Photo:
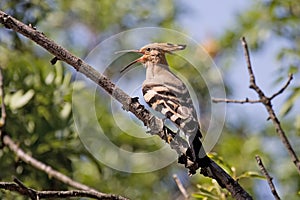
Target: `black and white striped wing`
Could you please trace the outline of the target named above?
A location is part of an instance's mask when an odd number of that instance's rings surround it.
[[[175,88],[166,84],[163,85],[159,84],[149,84],[143,86],[143,95],[146,102],[153,109],[161,113],[177,125],[181,129],[185,132],[186,135],[195,135],[199,130],[199,125],[197,121],[196,114],[189,94],[187,88]]]

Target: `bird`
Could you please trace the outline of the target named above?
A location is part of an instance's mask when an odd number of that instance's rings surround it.
[[[166,54],[173,54],[174,51],[184,50],[187,46],[182,44],[160,43],[150,43],[137,50],[131,50],[119,51],[122,52],[133,52],[141,54],[143,55],[130,63],[121,70],[121,74],[123,72],[136,63],[142,63],[146,69],[146,78],[142,86],[142,91],[145,102],[154,110],[162,114],[179,128],[186,136],[189,147],[186,153],[188,159],[192,162],[196,169],[203,166],[207,165],[208,160],[209,160],[203,148],[201,140],[202,136],[195,108],[193,104],[191,96],[184,82],[171,71],[166,58]],[[196,172],[192,172],[193,175]]]

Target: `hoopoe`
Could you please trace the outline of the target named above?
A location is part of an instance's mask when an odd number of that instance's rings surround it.
[[[193,105],[192,99],[186,86],[175,74],[170,71],[165,55],[167,53],[173,54],[172,52],[185,49],[186,45],[179,45],[167,43],[153,43],[145,46],[138,50],[129,50],[125,52],[133,52],[140,53],[143,55],[129,64],[120,71],[123,72],[132,65],[136,63],[143,63],[146,69],[146,79],[143,83],[142,88],[143,96],[147,104],[153,109],[163,114],[167,118],[171,120],[186,136],[190,147],[187,151],[186,154],[189,160],[193,162],[193,164],[206,165],[202,162],[209,160],[202,146],[201,140],[202,135],[200,131],[200,126],[197,119],[196,111]]]

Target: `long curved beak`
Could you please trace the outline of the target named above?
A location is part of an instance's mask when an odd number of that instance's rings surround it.
[[[122,69],[121,69],[120,73],[124,72],[124,71],[134,64],[143,60],[141,59],[144,57],[141,57],[133,61],[126,66]],[[143,53],[138,50],[122,50],[120,51],[115,52],[115,54],[122,53],[134,52],[135,53]]]
[[[132,52],[139,53],[140,53],[139,50],[119,50],[121,51],[116,51],[115,54],[124,53]]]
[[[143,56],[133,61],[126,66],[122,69],[121,69],[120,73],[124,72],[124,71],[134,64],[141,61],[143,58]]]

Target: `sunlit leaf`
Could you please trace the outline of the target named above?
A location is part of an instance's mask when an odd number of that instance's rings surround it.
[[[300,94],[300,88],[298,87],[299,88],[294,88],[294,90],[292,94],[290,95],[289,96],[285,102],[284,103],[280,111],[280,115],[284,116],[288,114],[293,107],[295,103],[295,101],[299,98]]]
[[[70,115],[71,111],[71,104],[69,103],[65,103],[62,110],[61,109],[61,113],[60,113],[62,118],[65,119]]]
[[[248,171],[244,173],[237,177],[237,179],[248,178],[252,178],[267,179],[259,173],[254,171]]]
[[[48,85],[52,84],[54,79],[55,75],[52,71],[50,74],[49,72],[45,80],[45,83]]]
[[[220,199],[219,197],[209,193],[201,192],[197,192],[199,193],[194,193],[193,192],[192,197],[199,199],[204,199],[202,200],[210,199],[214,199],[218,200]]]
[[[225,161],[224,161],[223,157],[219,156],[216,152],[211,152],[207,155],[211,158],[216,162],[226,168],[229,173],[233,173],[234,172],[234,168],[231,167],[233,166],[231,166]]]
[[[24,94],[23,90],[19,90],[12,95],[11,95],[10,99],[8,103],[11,109],[14,110],[15,110],[24,106],[31,100],[35,93],[33,89],[30,89]]]
[[[292,65],[289,67],[289,71],[287,71],[291,74],[295,74],[299,72],[299,67],[297,66]]]
[[[300,133],[300,115],[298,115],[297,114],[296,119],[294,123],[294,127],[295,125],[296,132],[299,137]]]
[[[197,193],[193,193],[192,196],[193,197],[197,199],[207,200],[208,199],[206,195],[206,194]]]

